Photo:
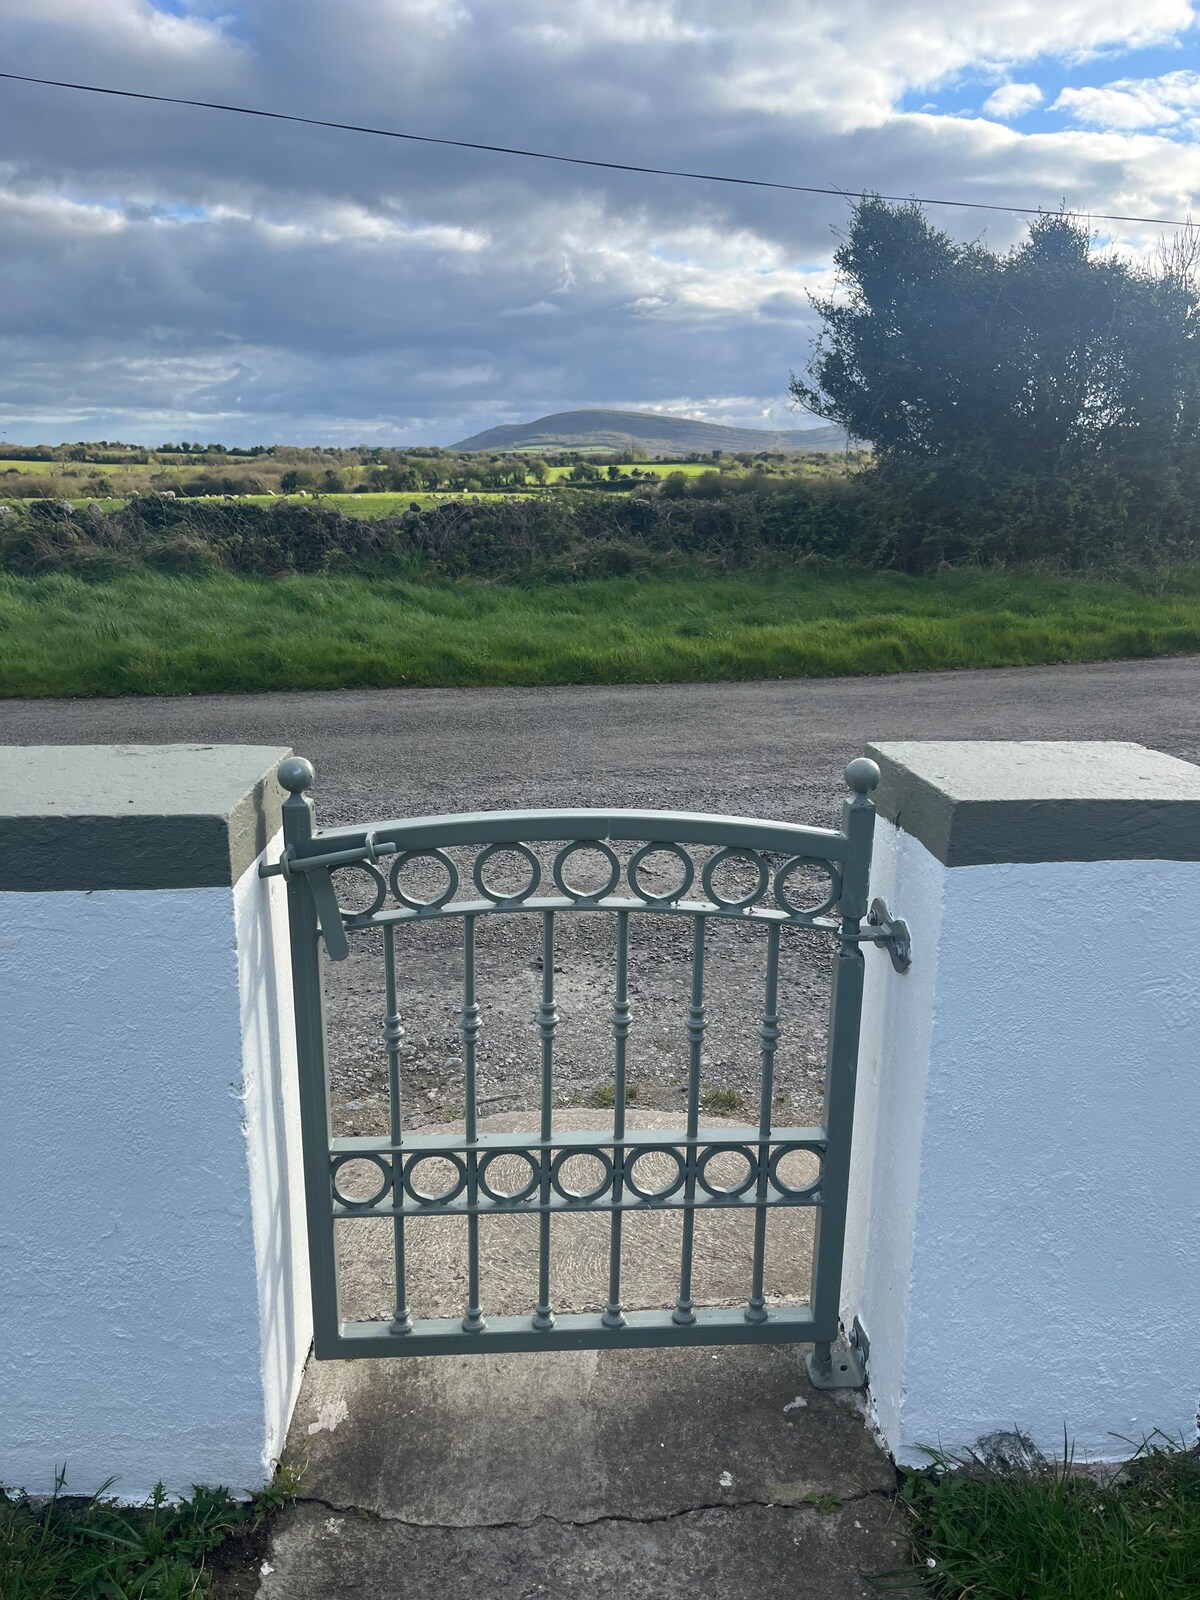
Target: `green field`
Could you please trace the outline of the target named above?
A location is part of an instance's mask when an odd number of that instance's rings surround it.
[[[407,685],[512,685],[699,681],[885,673],[957,667],[1096,660],[1200,652],[1200,568],[1190,566],[1151,580],[964,571],[912,579],[889,573],[825,576],[786,572],[729,578],[613,579],[537,588],[421,583],[386,577],[178,578],[143,572],[95,583],[63,574],[34,578],[0,577],[0,693],[9,696],[154,694]]]
[[[458,499],[492,500],[506,497],[503,492],[483,491],[469,494],[462,491],[404,492],[308,494],[308,501],[341,510],[348,515],[371,519],[400,515],[415,503],[422,509],[447,501]],[[285,500],[298,501],[300,497],[294,493],[290,495],[244,495],[235,497],[239,504],[270,506]],[[107,511],[119,510],[124,503],[119,497],[95,497],[95,503]],[[180,497],[179,503],[202,505],[211,500],[224,500],[223,496]],[[93,497],[80,497],[64,492],[63,498],[79,509],[92,502]],[[31,502],[21,500],[5,500],[0,493],[0,504],[8,504],[19,508]]]

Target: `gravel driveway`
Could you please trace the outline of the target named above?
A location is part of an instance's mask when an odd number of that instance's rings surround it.
[[[456,810],[596,804],[725,812],[828,824],[836,818],[842,767],[872,738],[1104,738],[1134,740],[1200,762],[1200,657],[1120,664],[742,684],[517,690],[404,690],[96,701],[0,701],[0,740],[6,743],[239,742],[290,744],[315,762],[318,815],[325,824]],[[536,1105],[539,1054],[533,1016],[541,987],[537,918],[484,918],[479,931],[480,1096],[489,1115]],[[457,1012],[461,980],[460,929],[451,922],[403,930],[401,977],[409,1103],[429,1122],[459,1115],[461,1083]],[[684,1018],[690,967],[689,933],[681,920],[647,914],[633,918],[630,1071],[643,1107],[682,1108],[686,1057]],[[561,1105],[589,1103],[610,1074],[611,916],[560,917],[558,999],[561,1015],[556,1084]],[[704,1079],[725,1112],[756,1099],[762,947],[754,929],[718,924],[711,933]],[[330,1029],[339,1131],[383,1131],[380,937],[357,938],[350,961],[329,971]],[[819,1106],[830,946],[818,936],[794,931],[786,940],[781,982],[778,1120],[811,1121]]]

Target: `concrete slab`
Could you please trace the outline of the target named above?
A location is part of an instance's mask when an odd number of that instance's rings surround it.
[[[778,1346],[687,1350],[645,1350],[399,1359],[310,1365],[289,1438],[287,1460],[303,1467],[306,1494],[331,1505],[423,1524],[465,1526],[525,1522],[538,1517],[587,1522],[609,1517],[652,1518],[739,1501],[799,1505],[810,1495],[844,1497],[894,1487],[892,1469],[867,1432],[857,1396],[813,1391],[804,1372],[802,1347]]]
[[[300,1506],[281,1518],[259,1594],[266,1600],[468,1600],[503,1595],[508,1600],[573,1600],[607,1594],[626,1600],[669,1600],[676,1596],[752,1597],[756,1600],[867,1600],[876,1593],[863,1576],[896,1567],[902,1559],[903,1532],[888,1501],[875,1495],[830,1511],[756,1507],[694,1511],[662,1521],[604,1521],[578,1527],[543,1519],[530,1525],[468,1530],[429,1528],[337,1515],[315,1505]]]

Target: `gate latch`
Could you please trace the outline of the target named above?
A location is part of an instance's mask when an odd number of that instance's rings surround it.
[[[866,921],[866,926],[856,936],[859,942],[870,942],[887,950],[896,971],[903,974],[910,969],[912,962],[911,937],[907,923],[902,918],[894,917],[883,899],[878,897],[873,900]]]
[[[345,960],[349,952],[345,926],[330,873],[330,867],[365,860],[373,842],[368,835],[367,850],[355,850],[322,856],[296,857],[288,847],[274,865],[260,864],[259,876],[263,878],[278,876],[289,882],[297,872],[305,873],[318,923],[328,956],[335,961]]]

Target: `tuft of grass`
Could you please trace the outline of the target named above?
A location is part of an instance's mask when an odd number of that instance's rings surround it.
[[[299,1477],[280,1466],[272,1483],[247,1501],[238,1501],[223,1487],[193,1486],[190,1495],[174,1499],[159,1482],[143,1507],[127,1507],[105,1497],[106,1484],[95,1496],[80,1498],[67,1496],[65,1471],[58,1474],[54,1494],[44,1503],[0,1492],[0,1597],[4,1600],[187,1600],[210,1592],[213,1559],[228,1540],[251,1539],[299,1491]]]
[[[876,1587],[893,1592],[923,1593],[944,1600],[1186,1600],[1200,1595],[1200,1452],[1153,1440],[1146,1443],[1123,1470],[1100,1477],[1075,1470],[1069,1451],[1061,1462],[1047,1463],[1026,1449],[1021,1459],[988,1463],[975,1453],[958,1456],[930,1452],[931,1467],[906,1477],[901,1495],[912,1516],[914,1566],[876,1578]]]
[[[721,577],[615,578],[533,587],[410,581],[396,576],[296,576],[277,579],[216,573],[191,578],[137,570],[94,581],[62,572],[27,579],[0,575],[0,696],[94,696],[384,687],[700,682],[870,674],[965,667],[1091,661],[1200,652],[1200,565],[1153,575],[1063,576],[978,570],[913,577],[892,573],[806,573],[795,570]]]
[[[701,1089],[700,1102],[703,1108],[715,1114],[733,1114],[745,1108],[741,1093],[731,1087],[719,1086],[709,1086]]]
[[[592,1105],[601,1108],[611,1108],[615,1106],[615,1088],[613,1084],[603,1081],[595,1086],[592,1096]],[[637,1081],[627,1080],[626,1085],[626,1104],[635,1104],[639,1101],[640,1091]]]

